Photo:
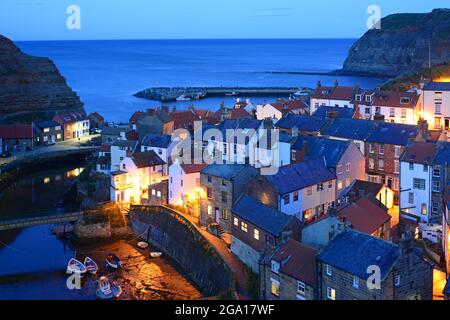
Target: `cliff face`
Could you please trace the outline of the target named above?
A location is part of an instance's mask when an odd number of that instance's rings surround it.
[[[401,74],[413,72],[428,65],[430,48],[431,48],[431,64],[440,64],[450,60],[450,9],[435,9],[431,13],[421,14],[394,14],[381,19],[381,30],[368,30],[351,48],[348,56],[344,63],[343,72],[350,73],[373,74],[391,76],[397,76]]]
[[[22,52],[8,39],[0,35],[0,121],[7,122],[29,122],[31,119],[36,120],[48,118],[57,113],[68,111],[79,111],[84,112],[83,105],[76,93],[67,85],[66,81],[61,75],[51,59],[30,56]]]

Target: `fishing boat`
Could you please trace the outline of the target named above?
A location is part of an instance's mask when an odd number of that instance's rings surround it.
[[[98,270],[98,266],[94,260],[89,257],[86,257],[84,261],[84,265],[86,266],[88,272],[92,274],[96,274]]]
[[[231,96],[229,97],[236,96],[238,95],[238,93],[234,91],[230,93],[226,93],[225,96]]]
[[[150,257],[153,258],[157,258],[161,256],[162,254],[162,252],[150,252]]]
[[[176,101],[189,101],[192,99],[184,95],[182,95],[178,97],[177,96]]]
[[[106,258],[106,264],[112,268],[117,269],[122,267],[122,265],[121,261],[119,257],[111,253],[109,253]]]
[[[138,247],[144,249],[148,247],[148,243],[141,241],[142,242],[138,242],[137,245]]]
[[[87,269],[85,265],[78,260],[74,258],[73,258],[68,262],[67,269],[67,273],[72,274],[83,274],[87,272]]]
[[[97,297],[101,299],[106,300],[117,298],[122,294],[122,290],[121,288],[117,283],[113,282],[111,283],[108,278],[109,277],[103,276],[97,281],[96,282],[96,293]]]

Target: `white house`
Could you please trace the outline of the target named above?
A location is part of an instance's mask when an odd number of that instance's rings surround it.
[[[119,170],[120,166],[120,163],[129,155],[134,152],[137,146],[137,141],[131,140],[117,140],[112,144],[110,149],[111,155],[111,171],[115,171]]]
[[[446,132],[448,137],[450,137],[449,130],[450,132],[450,82],[430,82],[432,83],[425,84],[422,90],[423,106],[422,116],[429,124],[431,129],[442,129]]]
[[[149,186],[156,184],[167,178],[164,174],[166,163],[153,151],[141,153],[135,153],[124,158],[124,159],[120,164],[120,169],[112,172],[111,177],[111,190],[110,194],[112,202],[123,202],[127,203],[140,204],[142,200],[148,199],[148,190]]]
[[[299,114],[306,114],[309,110],[309,106],[301,100],[284,100],[280,99],[273,103],[261,105],[257,105],[256,112],[256,116],[258,120],[271,119],[275,121],[281,119],[284,115],[288,113]]]
[[[348,108],[352,108],[354,107],[352,103],[354,91],[359,88],[352,87],[336,86],[331,87],[323,86],[319,85],[316,89],[314,94],[311,98],[310,109],[310,114],[312,114],[321,106],[326,106]]]
[[[169,163],[169,159],[173,148],[175,144],[170,135],[161,135],[147,134],[143,139],[141,145],[141,152],[145,152],[153,150],[163,160],[167,163]]]
[[[204,198],[203,191],[200,184],[200,172],[207,164],[179,164],[178,161],[169,166],[169,173],[168,198],[169,204],[176,206],[181,206],[187,209],[196,216],[200,216],[200,200]]]

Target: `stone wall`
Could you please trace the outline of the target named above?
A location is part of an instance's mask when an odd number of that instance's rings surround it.
[[[179,266],[183,269],[188,277],[208,296],[225,294],[233,290],[234,282],[233,274],[229,267],[215,249],[197,230],[189,221],[175,211],[165,207],[135,206],[131,208],[129,216],[130,220],[130,225],[136,235],[153,245],[176,261]]]
[[[92,224],[86,224],[80,223],[80,222],[75,225],[74,232],[77,238],[84,239],[107,238],[111,237],[112,233],[111,226],[109,222],[108,220],[108,222]]]

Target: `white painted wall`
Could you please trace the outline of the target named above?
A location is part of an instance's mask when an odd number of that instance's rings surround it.
[[[437,129],[436,117],[441,118],[441,128],[445,129],[446,120],[450,126],[450,91],[422,91],[423,99],[424,112],[423,116],[425,120],[427,120],[430,129]],[[436,103],[441,102],[441,114],[436,114]],[[439,99],[438,92],[442,92],[441,100]],[[448,136],[450,137],[448,128],[446,131]]]
[[[173,163],[169,168],[169,204],[180,206],[186,205],[188,201],[195,201],[200,195],[200,172],[186,174],[183,169],[178,163]]]
[[[271,119],[278,119],[278,120],[282,118],[282,112],[277,109],[270,104],[267,104],[263,105],[257,105],[256,111],[256,115],[258,120]]]

